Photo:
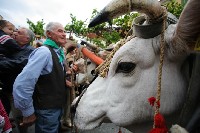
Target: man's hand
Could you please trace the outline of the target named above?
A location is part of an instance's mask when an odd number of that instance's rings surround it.
[[[36,119],[36,118],[35,114],[33,114],[27,117],[23,117],[23,122],[19,124],[21,125],[19,126],[28,126],[26,127],[33,125],[35,123]]]
[[[66,80],[66,86],[71,88],[72,86],[73,88],[73,84],[68,80]]]
[[[79,59],[75,62],[74,63],[72,67],[72,69],[76,72],[81,73],[85,73],[85,60],[82,58]]]
[[[75,64],[74,64],[71,66],[73,71],[76,72],[78,72],[79,69],[77,65]]]

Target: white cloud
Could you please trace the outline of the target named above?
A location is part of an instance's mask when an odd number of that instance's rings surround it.
[[[86,19],[90,19],[93,9],[97,9],[99,12],[105,6],[107,5],[110,0],[0,0],[1,5],[0,6],[0,15],[1,15],[6,19],[10,21],[16,25],[17,27],[20,26],[28,26],[26,22],[27,20],[26,21],[27,18],[31,20],[31,21],[35,23],[38,21],[43,19],[45,23],[47,23],[51,21],[56,21],[61,23],[65,25],[71,21],[70,14],[71,12],[78,20],[82,20],[85,21]]]

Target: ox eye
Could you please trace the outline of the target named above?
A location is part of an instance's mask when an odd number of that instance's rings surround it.
[[[117,70],[116,68],[116,73],[121,73],[119,72],[125,73],[129,73],[135,69],[136,64],[135,64],[131,62],[120,62],[118,65]]]

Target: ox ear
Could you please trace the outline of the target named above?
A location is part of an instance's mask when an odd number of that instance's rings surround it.
[[[199,35],[200,35],[200,0],[189,0],[184,9],[181,15],[178,23],[177,26],[175,33],[172,39],[172,44],[174,44],[175,51],[176,49],[178,53],[182,53],[188,51],[189,49],[187,48],[193,49],[197,40]]]

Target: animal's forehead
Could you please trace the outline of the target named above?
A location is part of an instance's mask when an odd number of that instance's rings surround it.
[[[149,54],[153,54],[154,50],[153,52],[153,43],[155,39],[144,39],[135,37],[135,38],[132,39],[125,44],[118,50],[114,56],[114,58],[125,58],[129,57],[132,58],[140,56],[148,55],[149,57]]]

